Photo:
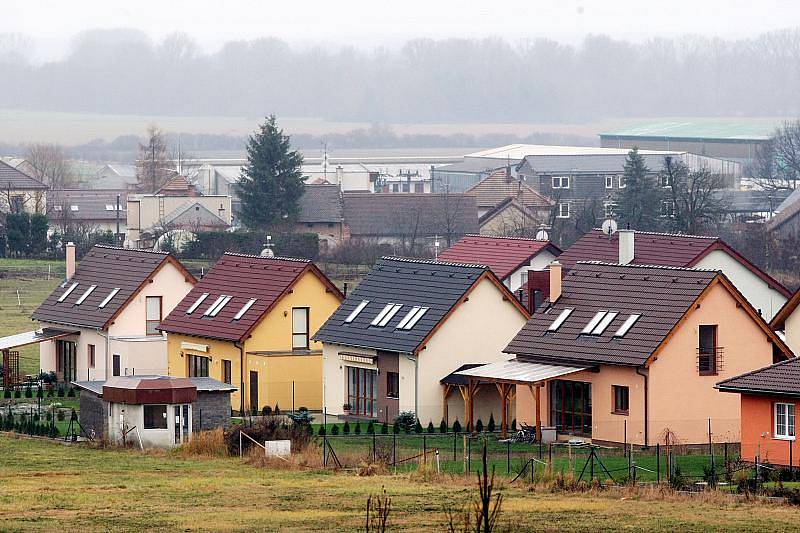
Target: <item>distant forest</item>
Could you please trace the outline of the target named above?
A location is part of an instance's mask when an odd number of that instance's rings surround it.
[[[360,50],[353,47],[294,47],[276,39],[230,42],[214,53],[204,53],[187,35],[176,34],[155,43],[137,29],[91,30],[78,35],[62,60],[35,65],[29,59],[30,41],[18,35],[0,35],[0,108],[152,115],[203,115],[260,117],[271,112],[281,116],[314,116],[334,121],[391,122],[502,122],[583,121],[604,117],[687,116],[795,116],[800,114],[800,28],[771,32],[752,39],[726,40],[697,36],[632,43],[605,36],[591,36],[574,46],[543,39],[512,43],[499,39],[417,39],[395,49]]]

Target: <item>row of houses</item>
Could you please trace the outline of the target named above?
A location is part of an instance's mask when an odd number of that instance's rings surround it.
[[[709,419],[717,436],[764,451],[794,428],[794,352],[800,348],[800,299],[718,239],[623,230],[611,236],[592,231],[567,251],[537,240],[466,236],[435,261],[384,256],[347,296],[310,261],[227,253],[198,281],[171,254],[96,245],[76,267],[73,247],[67,247],[67,278],[32,315],[41,329],[1,339],[0,348],[9,362],[19,345],[40,343],[41,368],[90,391],[115,378],[155,376],[209,381],[231,394],[228,408],[240,413],[268,407],[323,409],[327,414],[391,422],[400,412],[412,411],[423,423],[458,420],[469,427],[492,416],[506,429],[512,420],[555,429],[560,436],[652,446],[669,433],[688,443],[707,442]],[[766,423],[773,438],[750,437]]]

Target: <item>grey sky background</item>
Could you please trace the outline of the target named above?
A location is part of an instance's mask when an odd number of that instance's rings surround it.
[[[617,38],[639,41],[655,36],[695,34],[725,38],[741,38],[800,24],[800,2],[788,0],[601,0],[497,0],[491,1],[405,0],[401,2],[334,1],[210,0],[1,0],[0,33],[19,33],[29,37],[33,46],[32,57],[39,61],[58,59],[68,51],[72,38],[82,31],[95,28],[126,27],[141,29],[156,40],[176,31],[187,33],[207,51],[213,51],[226,41],[271,36],[280,38],[298,46],[324,44],[349,45],[364,48],[399,45],[411,38],[502,37],[512,42],[527,38],[544,37],[571,43],[579,42],[585,35],[601,33]]]

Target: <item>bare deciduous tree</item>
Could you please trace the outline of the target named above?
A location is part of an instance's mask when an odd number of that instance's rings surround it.
[[[768,142],[757,148],[754,169],[755,177],[760,179],[765,188],[774,189],[795,189],[800,179],[800,119],[792,122],[787,122],[776,130]]]
[[[700,169],[691,173],[684,162],[666,156],[662,176],[662,183],[666,183],[669,188],[666,196],[662,201],[671,202],[669,218],[672,231],[690,234],[700,234],[709,227],[719,222],[724,213],[724,202],[719,193],[725,188],[725,180],[723,176],[713,173],[706,169]]]
[[[53,189],[64,189],[76,186],[78,181],[77,176],[72,165],[68,159],[64,150],[60,145],[44,143],[28,144],[25,154],[25,159],[30,166],[32,176],[48,185]]]
[[[147,129],[147,142],[139,144],[139,155],[137,161],[137,191],[145,193],[154,193],[160,189],[169,178],[172,173],[172,165],[169,158],[166,140],[163,132],[156,125],[152,125]]]

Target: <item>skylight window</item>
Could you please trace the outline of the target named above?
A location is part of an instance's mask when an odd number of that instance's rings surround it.
[[[225,298],[225,295],[220,295],[207,309],[204,313],[204,316],[211,316],[211,314],[219,305]]]
[[[596,327],[592,330],[591,335],[601,335],[618,314],[617,312],[609,312],[605,314],[605,315]]]
[[[352,323],[355,319],[363,310],[369,303],[369,300],[364,300],[359,303],[357,307],[349,314],[345,320],[345,323]]]
[[[621,337],[625,336],[627,332],[628,332],[641,316],[642,315],[636,314],[631,314],[615,333],[613,337]]]
[[[246,303],[244,305],[237,313],[234,317],[233,320],[237,320],[241,319],[244,314],[250,309],[257,300],[258,299],[252,298],[254,299],[251,299]]]
[[[225,295],[221,295],[207,311],[204,315],[211,317],[216,317],[219,313],[227,304],[232,298],[232,296]]]
[[[95,285],[91,285],[79,298],[76,302],[75,305],[81,305],[91,293],[95,290],[97,286]]]
[[[570,308],[566,308],[557,317],[548,328],[548,331],[553,332],[557,331],[560,327],[566,320],[574,310]]]
[[[411,330],[422,317],[430,309],[426,307],[417,307],[415,306],[404,318],[401,322],[397,327],[397,329]]]
[[[120,290],[120,288],[114,288],[98,306],[100,308],[104,308],[116,295]]]
[[[380,312],[370,324],[374,326],[382,327],[386,326],[391,319],[398,312],[402,306],[401,304],[388,303]]]
[[[409,322],[416,314],[420,310],[420,306],[413,306],[404,317],[397,326],[396,329],[404,329]]]
[[[187,309],[186,314],[192,314],[206,299],[210,294],[211,293],[204,293],[199,296],[191,306]]]
[[[79,206],[77,205],[71,205],[70,208],[70,210],[75,212],[79,211]]]
[[[59,297],[58,302],[62,302],[77,288],[78,284],[79,283],[74,283],[68,288],[67,288],[65,292]]]
[[[581,334],[591,334],[592,332],[597,326],[603,318],[606,315],[607,311],[598,311],[589,322],[586,326],[581,332]]]

